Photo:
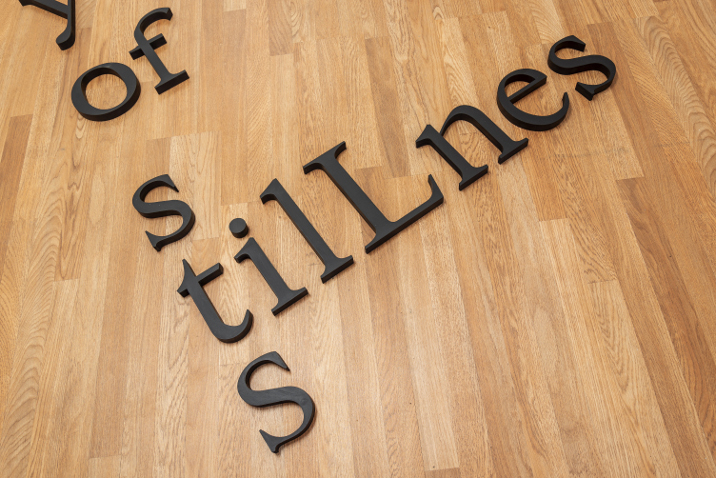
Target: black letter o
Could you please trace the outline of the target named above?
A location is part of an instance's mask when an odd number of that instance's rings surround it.
[[[106,121],[117,118],[131,109],[137,101],[141,92],[141,87],[136,76],[132,70],[124,64],[116,63],[105,63],[89,70],[79,77],[73,86],[71,96],[73,104],[79,113],[84,117],[93,121]],[[100,109],[96,108],[89,103],[85,94],[87,86],[93,79],[106,74],[112,75],[121,79],[127,88],[127,94],[125,99],[118,105],[109,109]]]

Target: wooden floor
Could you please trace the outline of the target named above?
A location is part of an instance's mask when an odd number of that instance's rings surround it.
[[[32,477],[317,477],[716,477],[716,0],[701,0],[77,0],[77,41],[64,53],[54,43],[66,22],[48,12],[8,0],[0,17],[0,435],[0,477]],[[349,147],[339,160],[390,219],[396,219],[429,197],[428,174],[432,174],[446,197],[443,205],[368,256],[363,249],[374,233],[322,171],[304,175],[301,166],[342,141]],[[489,164],[490,173],[461,192],[458,176],[432,148],[415,149],[415,141],[428,123],[439,129],[449,112],[463,103],[480,108],[514,139],[529,138],[529,148],[498,166],[498,150],[469,124],[454,125],[445,137],[474,165]],[[143,84],[138,104],[120,119],[98,124],[79,117],[69,97],[73,83],[86,69],[110,61],[129,65]],[[251,384],[256,390],[296,385],[310,394],[318,408],[312,429],[274,455],[258,431],[288,435],[302,422],[296,405],[252,409],[237,395],[237,379],[249,361],[276,350],[292,371],[261,367]],[[500,114],[495,99],[500,78],[518,68],[534,68],[548,74],[547,85],[518,104],[525,111],[547,115],[559,109],[562,92],[569,92],[571,107],[564,123],[549,132],[529,132],[513,126]],[[609,56],[619,69],[613,86],[590,102],[573,90],[577,81],[600,83],[601,73],[561,76],[549,70],[546,56],[553,42],[572,34],[587,42],[587,53]],[[183,258],[199,273],[220,261],[226,273],[205,287],[226,323],[238,324],[248,307],[256,317],[250,334],[237,344],[223,344],[213,337],[191,299],[179,296]],[[144,233],[174,232],[181,219],[144,219],[130,201],[139,184],[169,173],[180,191],[156,190],[146,200],[179,199],[193,207],[197,223],[186,238],[156,253]],[[277,177],[338,255],[354,255],[355,265],[324,285],[319,279],[324,267],[276,202],[262,205],[258,195]],[[251,232],[292,288],[307,287],[311,295],[275,318],[270,312],[277,301],[250,260],[238,265],[232,258],[248,239],[234,239],[227,226],[236,217],[247,219]],[[162,31],[168,43],[157,51],[171,72],[187,70],[190,80],[160,96],[153,89],[158,80],[146,59],[131,60],[135,24],[156,7],[171,7],[175,17],[147,29],[148,39]],[[89,85],[89,100],[99,107],[117,104],[125,93],[120,80],[104,76]]]

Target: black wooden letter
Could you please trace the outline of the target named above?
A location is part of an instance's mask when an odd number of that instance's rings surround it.
[[[594,70],[599,71],[607,77],[606,81],[598,85],[589,85],[578,82],[575,89],[586,98],[591,101],[595,95],[605,90],[611,86],[616,74],[616,67],[612,60],[606,57],[599,55],[590,55],[582,57],[570,59],[561,59],[555,54],[562,49],[574,49],[582,52],[585,50],[586,44],[575,36],[569,36],[557,42],[553,45],[549,53],[548,60],[549,67],[554,71],[562,75],[571,75],[581,72]]]
[[[186,203],[177,200],[165,201],[154,203],[146,203],[144,200],[149,192],[158,187],[168,187],[178,192],[177,188],[169,176],[170,175],[163,175],[148,181],[139,188],[135,193],[132,200],[133,206],[143,217],[152,218],[156,218],[175,215],[181,215],[183,222],[181,227],[175,232],[166,236],[159,236],[146,232],[152,246],[159,252],[165,246],[181,239],[187,235],[191,230],[195,221],[195,217],[193,211]]]
[[[559,112],[546,116],[542,116],[529,114],[516,107],[515,103],[546,84],[547,76],[538,71],[531,69],[521,69],[513,72],[504,77],[498,87],[497,96],[498,107],[505,117],[515,125],[525,129],[536,131],[546,131],[556,127],[565,119],[569,108],[569,95],[565,92],[562,99],[563,105]],[[506,86],[514,82],[525,82],[529,84],[508,97],[506,91]]]
[[[151,65],[160,78],[160,82],[154,87],[160,95],[166,91],[189,79],[189,77],[186,71],[174,74],[170,73],[157,54],[155,49],[168,43],[165,38],[161,33],[150,40],[146,39],[144,32],[150,25],[160,20],[171,20],[173,15],[170,8],[158,8],[145,15],[139,22],[135,29],[134,38],[139,46],[130,51],[131,57],[135,60],[140,58],[146,56]]]
[[[133,71],[125,65],[118,63],[107,63],[95,67],[87,71],[76,80],[71,92],[71,97],[73,104],[79,113],[84,117],[90,120],[99,122],[114,119],[122,115],[128,111],[135,105],[141,94],[141,86]],[[127,92],[125,99],[118,105],[112,108],[106,109],[100,109],[96,108],[89,103],[85,93],[89,82],[98,77],[107,74],[115,76],[121,79],[125,85]]]
[[[448,142],[443,137],[451,125],[458,121],[466,121],[473,125],[495,145],[502,152],[497,161],[501,164],[518,152],[526,147],[529,139],[524,139],[518,142],[513,140],[505,133],[488,117],[480,110],[471,106],[465,105],[455,108],[448,116],[439,134],[431,125],[427,125],[423,132],[416,142],[418,148],[428,145],[432,147],[450,164],[453,169],[461,175],[459,190],[462,190],[484,175],[488,172],[488,166],[484,165],[478,168],[474,167]]]
[[[243,262],[245,259],[249,259],[253,262],[279,301],[276,306],[272,309],[272,313],[276,315],[309,294],[305,287],[298,290],[294,290],[290,289],[253,237],[251,237],[244,246],[234,258],[239,263]]]
[[[192,296],[191,297],[212,333],[219,340],[226,343],[237,342],[247,335],[251,328],[253,321],[253,316],[249,310],[246,311],[242,324],[235,326],[231,326],[224,323],[204,289],[204,286],[216,278],[223,274],[223,266],[217,264],[211,268],[196,276],[193,270],[187,261],[183,259],[184,273],[184,277],[182,283],[177,291],[182,297]]]
[[[415,222],[441,204],[445,198],[431,175],[427,178],[432,192],[431,197],[424,203],[395,222],[389,221],[354,180],[340,164],[336,158],[346,149],[346,144],[343,142],[333,148],[307,164],[303,168],[306,174],[317,169],[323,170],[368,224],[376,233],[375,237],[365,247],[365,252],[369,253]]]
[[[303,390],[293,386],[261,391],[253,391],[249,385],[252,373],[261,366],[267,364],[274,364],[288,371],[291,371],[277,352],[270,352],[256,359],[245,368],[239,379],[237,387],[239,395],[245,402],[254,407],[264,407],[287,403],[294,403],[300,406],[303,412],[303,422],[299,428],[289,435],[282,437],[273,436],[261,429],[260,432],[272,452],[277,454],[280,447],[298,438],[309,430],[315,415],[315,405],[311,397]]]
[[[314,251],[319,257],[325,266],[324,272],[321,276],[322,283],[326,282],[350,266],[354,263],[353,257],[349,256],[345,258],[338,258],[281,184],[277,179],[274,179],[261,195],[261,199],[264,204],[273,200],[277,201]]]
[[[71,48],[75,41],[75,0],[68,0],[67,6],[55,0],[20,0],[21,6],[34,6],[54,14],[62,18],[67,20],[67,25],[64,31],[57,37],[56,42],[62,51]]]

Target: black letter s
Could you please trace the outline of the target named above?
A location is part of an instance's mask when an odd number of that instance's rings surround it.
[[[601,72],[607,77],[606,81],[598,85],[589,85],[581,83],[577,83],[576,90],[586,98],[591,101],[595,95],[609,88],[615,78],[616,70],[616,66],[609,58],[599,55],[591,55],[570,59],[562,59],[556,56],[557,51],[568,48],[580,51],[585,51],[586,44],[575,36],[569,36],[560,40],[553,45],[549,53],[548,60],[549,67],[554,71],[562,75],[572,75],[580,72],[596,70]]]
[[[135,193],[132,200],[133,206],[143,217],[154,218],[177,215],[181,216],[183,220],[181,227],[175,232],[166,236],[159,236],[146,232],[152,246],[159,252],[165,246],[181,239],[187,235],[191,230],[195,222],[195,217],[193,211],[186,203],[177,200],[165,201],[154,203],[146,203],[144,200],[149,192],[156,188],[164,186],[168,187],[177,192],[179,191],[169,176],[165,174],[148,181],[139,188]]]
[[[311,426],[315,413],[315,406],[310,396],[303,390],[296,387],[285,387],[261,391],[253,391],[249,386],[250,377],[255,370],[265,364],[273,363],[286,370],[290,370],[277,352],[270,352],[256,359],[245,368],[240,377],[237,386],[239,395],[245,402],[254,407],[263,407],[287,403],[294,403],[300,406],[304,414],[303,422],[299,428],[291,434],[284,437],[275,437],[262,430],[260,432],[272,452],[277,454],[280,447],[304,434]]]

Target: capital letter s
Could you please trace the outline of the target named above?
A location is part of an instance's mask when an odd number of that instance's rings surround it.
[[[264,364],[272,363],[286,370],[290,370],[277,352],[270,352],[256,359],[245,368],[240,377],[237,386],[239,395],[245,402],[254,407],[263,407],[287,403],[294,403],[300,406],[304,414],[303,422],[299,428],[291,434],[284,437],[273,436],[262,430],[260,432],[270,449],[274,453],[278,453],[280,447],[304,434],[311,426],[315,413],[315,405],[310,396],[303,390],[296,387],[285,387],[261,391],[255,391],[250,388],[249,383],[252,373]]]

